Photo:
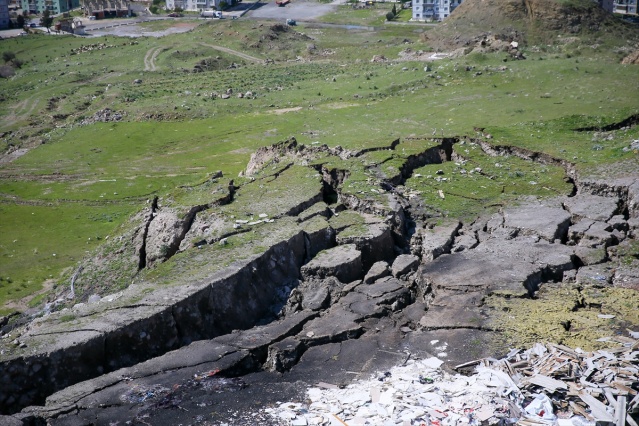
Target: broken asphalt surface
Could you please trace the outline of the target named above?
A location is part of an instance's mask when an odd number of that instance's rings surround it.
[[[323,382],[340,387],[413,360],[436,356],[450,366],[509,351],[504,328],[494,319],[502,313],[485,304],[487,296],[507,299],[531,298],[546,282],[639,289],[639,266],[635,260],[619,264],[618,247],[633,247],[639,233],[639,175],[631,173],[609,181],[583,181],[567,168],[576,182],[576,194],[541,200],[530,198],[467,224],[452,220],[424,220],[411,216],[411,203],[396,189],[413,171],[406,167],[399,178],[381,177],[385,203],[361,199],[341,192],[346,174],[318,167],[324,183],[283,209],[288,214],[234,224],[235,232],[211,236],[202,213],[234,202],[235,187],[222,201],[200,206],[181,218],[166,208],[165,223],[156,220],[163,212],[155,199],[139,232],[136,265],[143,269],[159,259],[158,241],[170,242],[161,255],[171,257],[188,249],[224,245],[248,226],[265,226],[270,239],[262,253],[240,260],[198,282],[177,288],[167,287],[146,291],[143,286],[133,286],[117,298],[105,299],[99,306],[78,306],[79,322],[49,322],[46,318],[11,332],[19,337],[3,349],[3,383],[12,383],[0,392],[3,410],[26,424],[76,425],[109,424],[287,424],[260,410],[282,401],[304,400],[307,387]],[[307,153],[293,144],[261,150],[246,170],[289,161],[307,163],[313,155],[333,155],[348,159],[362,154],[324,148]],[[412,168],[447,160],[449,148],[443,140],[436,162],[430,153],[408,160]],[[194,248],[185,246],[185,236],[193,234],[203,242]],[[347,211],[359,219],[339,226]],[[288,165],[275,175],[274,180],[293,170]],[[330,202],[334,192],[339,203]]]

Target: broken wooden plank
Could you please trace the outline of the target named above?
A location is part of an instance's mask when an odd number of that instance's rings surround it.
[[[568,386],[564,381],[554,379],[550,377],[539,374],[531,377],[527,379],[528,382],[535,385],[543,387],[551,392],[555,392],[559,389],[568,390]]]
[[[594,420],[594,419],[584,408],[572,401],[569,401],[569,404],[573,411],[575,413],[584,417],[590,421]]]
[[[626,396],[618,396],[615,407],[615,412],[614,421],[616,426],[625,426],[625,420],[627,415],[626,408],[626,403],[627,401]]]
[[[605,388],[603,389],[605,397],[608,401],[608,403],[612,406],[616,405],[617,401],[610,388]]]
[[[633,395],[637,395],[637,391],[621,383],[617,380],[609,384],[614,387],[620,391],[627,394]]]
[[[594,397],[582,391],[579,395],[580,399],[586,403],[589,407],[591,411],[591,415],[593,416],[595,420],[613,422],[614,418],[608,413],[606,409],[606,405],[601,402]]]
[[[457,370],[461,368],[464,368],[472,366],[479,364],[484,360],[481,359],[477,359],[479,360],[475,360],[460,364],[452,368],[455,370]]]

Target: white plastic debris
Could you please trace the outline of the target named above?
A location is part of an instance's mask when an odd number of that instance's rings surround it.
[[[552,403],[548,397],[544,394],[540,393],[525,407],[525,412],[527,413],[528,417],[537,421],[543,421],[544,423],[553,424],[557,418],[554,414]]]

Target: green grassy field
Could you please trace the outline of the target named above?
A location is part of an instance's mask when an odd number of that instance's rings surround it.
[[[177,192],[175,187],[201,184],[218,169],[229,179],[236,178],[255,149],[294,136],[300,143],[338,145],[350,149],[387,145],[396,138],[475,135],[474,127],[486,128],[497,144],[522,146],[574,162],[579,170],[587,172],[593,165],[636,158],[636,153],[622,150],[639,136],[636,128],[615,134],[614,140],[593,141],[593,132],[574,132],[574,128],[619,121],[639,111],[638,67],[618,65],[618,51],[569,46],[526,52],[527,61],[506,61],[505,53],[479,54],[431,63],[429,72],[422,61],[401,60],[402,52],[430,51],[419,26],[387,25],[376,31],[297,27],[286,32],[269,24],[246,20],[206,22],[190,32],[161,38],[89,38],[31,36],[2,41],[2,50],[14,52],[25,63],[12,79],[3,80],[0,107],[0,151],[29,147],[29,153],[0,166],[0,302],[4,313],[16,308],[12,304],[44,289],[46,280],[55,280],[98,245],[151,197],[176,194],[176,203],[193,201]],[[406,184],[438,212],[471,218],[486,205],[502,202],[522,194],[546,195],[565,192],[559,171],[510,160],[500,170],[492,170],[500,179],[476,184],[486,186],[480,197],[464,180],[448,182],[447,199],[430,198],[437,189],[431,182],[414,179]],[[345,24],[378,25],[377,9],[344,11],[338,13]],[[105,107],[124,115],[120,122],[84,123]],[[226,47],[274,63],[258,63],[211,46]],[[468,153],[469,158],[488,171],[495,163]],[[203,59],[212,65],[207,72],[191,72]],[[386,62],[370,62],[375,55],[384,55]],[[448,162],[446,173],[454,173],[456,166]],[[171,22],[163,21],[152,26],[164,28]],[[368,155],[365,161],[378,162],[374,155]],[[354,173],[352,183],[365,175]],[[354,171],[363,166],[349,163]],[[343,22],[329,15],[324,19]],[[230,99],[219,97],[229,91]]]

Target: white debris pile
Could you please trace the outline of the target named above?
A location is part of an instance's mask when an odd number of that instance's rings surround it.
[[[424,426],[505,425],[517,423],[524,426],[547,425],[572,426],[592,426],[605,423],[612,426],[636,426],[639,413],[639,341],[622,335],[607,339],[615,348],[590,352],[554,344],[536,344],[527,351],[513,350],[503,359],[482,359],[459,365],[456,370],[475,366],[473,375],[450,374],[440,368],[444,362],[436,358],[409,361],[369,380],[356,382],[344,388],[323,382],[308,390],[306,403],[287,402],[265,410],[275,421],[298,426],[312,425],[351,426],[363,425]]]
[[[423,360],[409,360],[405,365],[395,367],[381,376],[352,384],[343,389],[324,383],[307,391],[308,404],[283,403],[279,407],[267,410],[273,417],[288,420],[291,425],[416,425],[440,426],[463,424],[475,425],[493,418],[494,424],[501,420],[520,416],[520,406],[523,398],[518,388],[508,375],[501,371],[481,366],[473,376],[452,375],[439,368],[443,362],[436,357]]]
[[[597,339],[609,343],[610,349],[587,352],[577,348],[573,349],[562,345],[537,343],[530,349],[524,352],[513,350],[502,360],[484,360],[480,363],[500,370],[508,374],[523,392],[526,399],[530,399],[532,392],[542,393],[552,404],[542,409],[546,416],[544,420],[564,426],[607,423],[617,426],[636,426],[639,412],[639,341],[635,337],[636,333],[628,329],[630,337],[619,335]],[[519,424],[531,424],[523,421]],[[612,316],[599,315],[608,318]]]

